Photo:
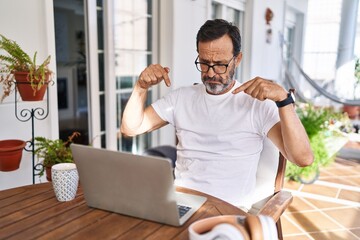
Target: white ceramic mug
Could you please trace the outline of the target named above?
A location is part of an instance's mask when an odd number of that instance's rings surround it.
[[[77,190],[79,181],[79,178],[76,166],[74,163],[60,163],[52,166],[51,170],[52,176],[52,182],[56,197],[58,201],[70,201],[74,199],[76,195]]]

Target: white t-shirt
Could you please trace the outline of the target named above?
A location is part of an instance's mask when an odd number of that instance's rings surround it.
[[[153,103],[152,106],[160,117],[175,127],[178,140],[177,151],[177,158],[175,172],[175,185],[190,188],[206,193],[224,200],[234,205],[249,209],[252,203],[251,199],[256,181],[256,172],[260,154],[263,146],[263,140],[271,128],[280,120],[276,104],[271,100],[260,101],[242,92],[234,95],[232,90],[240,86],[240,82],[236,82],[233,89],[222,95],[211,95],[207,93],[203,84],[179,88]]]

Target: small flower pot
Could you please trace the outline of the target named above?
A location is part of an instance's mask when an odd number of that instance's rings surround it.
[[[343,112],[346,112],[348,115],[350,119],[357,119],[355,118],[359,117],[360,110],[360,106],[356,106],[344,105],[343,108]]]
[[[39,101],[43,100],[47,87],[47,83],[49,78],[49,74],[46,74],[46,83],[43,85],[38,89],[34,90],[31,85],[29,79],[28,81],[29,76],[29,72],[15,72],[14,74],[16,82],[17,82],[16,86],[23,101]]]
[[[297,175],[297,180],[302,183],[305,184],[311,184],[315,182],[319,177],[320,173],[320,170],[317,168],[316,170],[306,175],[302,175],[302,174],[298,176]]]
[[[21,140],[12,139],[10,140],[1,140],[0,143],[0,171],[13,171],[19,168],[23,150],[26,144],[26,142]]]

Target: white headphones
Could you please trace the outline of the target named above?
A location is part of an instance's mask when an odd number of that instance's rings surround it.
[[[255,216],[254,215],[244,216],[225,215],[223,216],[211,217],[197,221],[193,223],[189,226],[189,236],[190,240],[277,240],[278,238],[277,231],[274,220],[271,217],[263,215]]]

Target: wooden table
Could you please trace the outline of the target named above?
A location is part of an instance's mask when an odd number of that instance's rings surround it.
[[[75,200],[67,202],[57,202],[51,183],[38,184],[0,191],[0,239],[99,239],[125,239],[129,240],[144,239],[188,239],[188,226],[196,220],[208,217],[220,215],[245,215],[245,213],[236,207],[221,200],[205,194],[184,188],[178,188],[179,191],[198,194],[208,197],[207,201],[182,227],[174,227],[119,214],[88,207],[85,202],[82,191],[80,186]]]

